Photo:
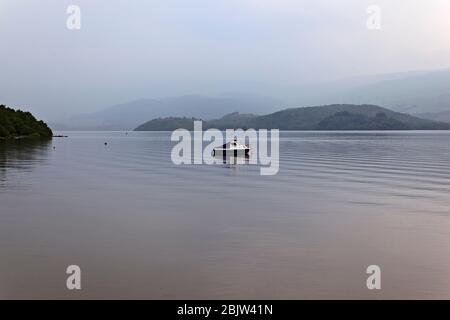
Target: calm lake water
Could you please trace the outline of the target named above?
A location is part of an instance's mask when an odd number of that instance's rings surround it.
[[[329,298],[450,298],[450,132],[282,132],[280,144],[280,170],[276,176],[261,176],[258,165],[173,165],[170,156],[171,148],[170,133],[129,132],[68,132],[69,138],[56,138],[47,143],[0,143],[0,298],[159,298],[163,299],[226,298],[278,299]],[[82,272],[82,291],[66,290],[66,267],[72,264],[80,265]],[[373,264],[380,265],[382,274],[381,291],[369,291],[366,286],[366,267]]]

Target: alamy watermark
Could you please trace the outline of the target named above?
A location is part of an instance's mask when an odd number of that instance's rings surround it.
[[[68,15],[68,17],[66,21],[66,26],[68,30],[80,30],[81,28],[81,8],[77,5],[71,5],[67,7],[66,12]]]
[[[366,24],[367,29],[372,30],[381,30],[381,15],[382,13],[380,5],[372,4],[367,7],[366,12],[369,16],[367,17]],[[68,30],[81,30],[81,9],[79,5],[72,4],[67,7],[66,12],[68,16],[66,22],[66,26]]]
[[[179,142],[173,148],[171,154],[172,162],[177,165],[186,164],[217,164],[223,161],[225,157],[232,163],[238,164],[242,163],[257,164],[261,165],[260,172],[261,175],[274,175],[278,173],[279,169],[279,129],[273,129],[269,130],[263,129],[258,130],[252,129],[228,129],[224,132],[217,129],[209,129],[203,132],[202,121],[194,121],[194,130],[192,133],[185,129],[178,129],[172,132],[171,141],[175,141]],[[237,156],[233,149],[225,151],[219,156],[214,153],[215,149],[230,141],[239,141],[243,142],[248,141],[248,143],[245,147],[249,149],[250,156]],[[203,148],[203,142],[210,142],[207,146]]]
[[[369,290],[380,290],[381,288],[381,268],[377,265],[371,265],[367,267],[366,272],[366,273],[371,275],[367,278],[366,285]]]
[[[380,6],[376,5],[370,5],[366,10],[367,14],[369,15],[367,19],[366,24],[367,29],[372,30],[380,30],[381,28],[381,10]]]
[[[81,290],[81,268],[77,265],[71,265],[67,267],[66,272],[69,275],[66,280],[66,286],[68,290]]]

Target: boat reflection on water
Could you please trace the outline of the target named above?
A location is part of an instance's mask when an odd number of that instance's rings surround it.
[[[249,154],[235,155],[230,155],[225,153],[217,155],[214,155],[214,159],[215,159],[217,163],[225,164],[230,166],[241,165],[246,165],[250,164],[250,156]]]

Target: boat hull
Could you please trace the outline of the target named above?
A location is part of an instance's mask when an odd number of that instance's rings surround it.
[[[250,149],[236,149],[232,150],[222,149],[214,149],[213,151],[213,155],[216,156],[232,157],[232,156],[236,157],[241,156],[245,156],[249,154]]]

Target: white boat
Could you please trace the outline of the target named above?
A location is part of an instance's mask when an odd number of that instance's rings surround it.
[[[245,156],[249,154],[250,150],[249,146],[245,145],[242,144],[237,141],[237,137],[235,137],[233,141],[225,144],[220,147],[217,147],[213,149],[213,155],[216,156]]]

